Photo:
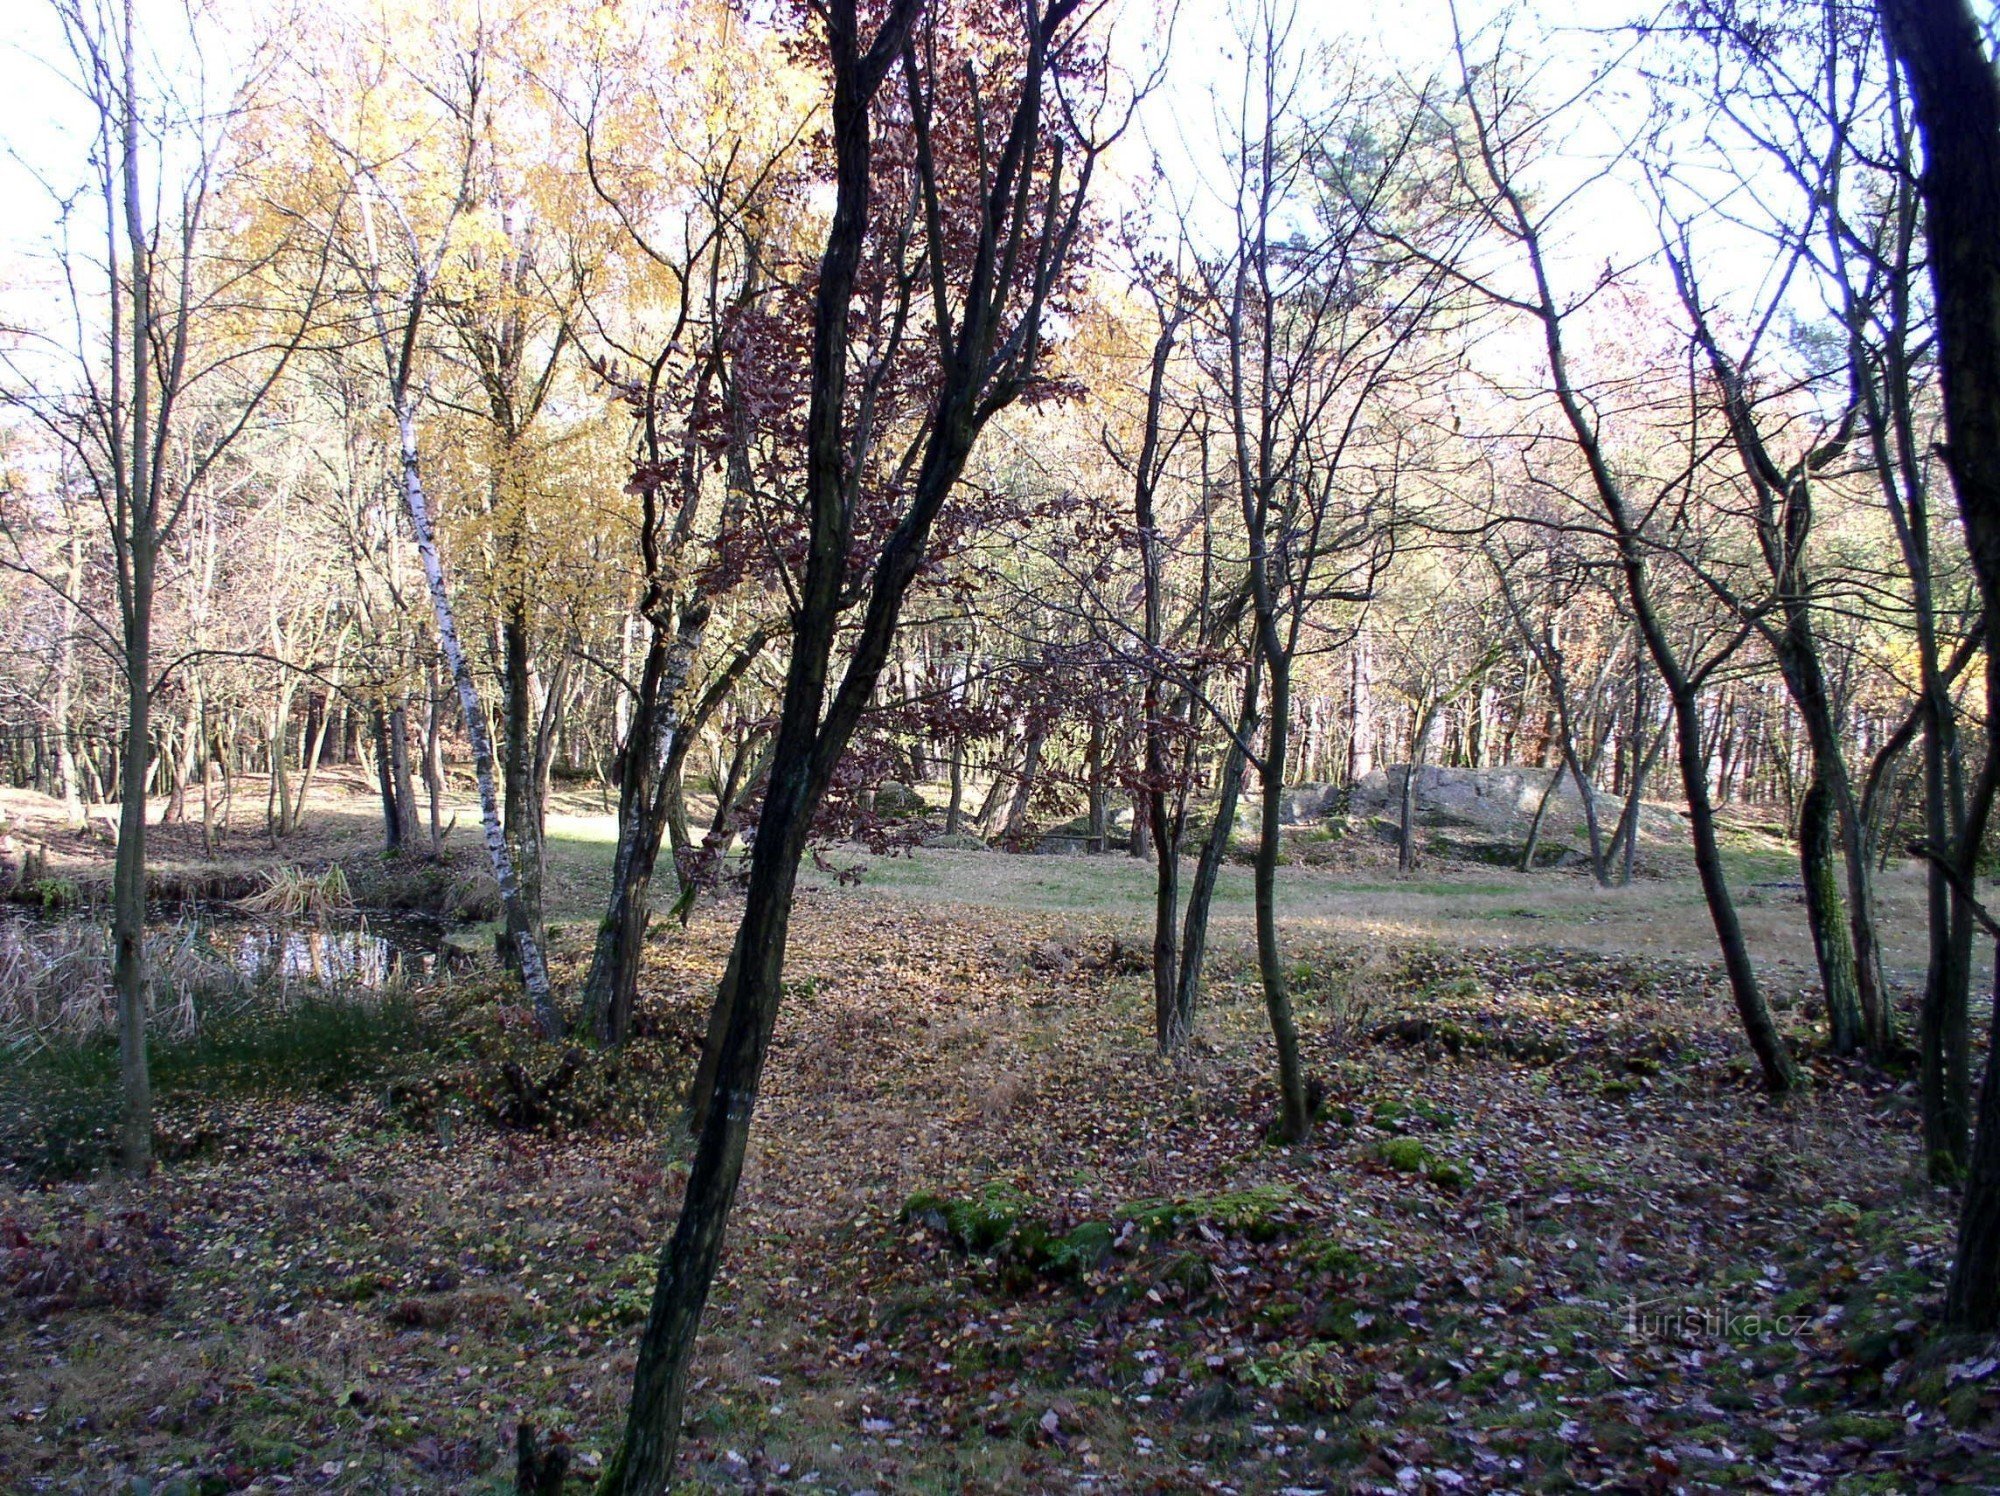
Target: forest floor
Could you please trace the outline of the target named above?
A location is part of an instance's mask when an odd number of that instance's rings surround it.
[[[1154,1061],[1143,947],[1146,870],[1127,861],[919,851],[801,895],[782,1016],[724,1267],[705,1322],[681,1470],[691,1488],[900,1492],[2000,1490],[2000,1365],[1994,1348],[1929,1338],[1951,1238],[1952,1199],[1922,1182],[1909,1084],[1820,1053],[1799,908],[1781,885],[1747,912],[1782,1020],[1810,1063],[1811,1087],[1780,1105],[1761,1097],[1682,879],[1606,896],[1571,876],[1435,870],[1415,881],[1297,869],[1286,878],[1285,931],[1312,1068],[1329,1092],[1320,1130],[1306,1147],[1273,1146],[1269,1050],[1239,889],[1226,885],[1200,1034],[1179,1068]],[[657,935],[646,980],[649,1031],[620,1062],[593,1057],[552,1115],[529,1118],[497,1078],[508,1059],[545,1078],[559,1054],[528,1039],[519,1001],[485,972],[407,997],[420,1015],[394,1050],[318,1086],[242,1067],[162,1096],[169,1161],[146,1184],[0,1173],[0,1491],[505,1491],[512,1429],[526,1415],[570,1438],[577,1491],[615,1445],[654,1258],[677,1204],[684,1148],[670,1122],[736,912],[728,899]],[[594,841],[558,834],[551,860],[582,917]],[[579,979],[587,924],[555,935],[558,978]]]

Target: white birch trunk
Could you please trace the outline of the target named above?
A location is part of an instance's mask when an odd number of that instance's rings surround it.
[[[403,469],[405,502],[433,606],[441,651],[458,693],[474,761],[486,848],[504,908],[518,910],[522,891],[506,842],[495,782],[492,747],[486,716],[458,632],[421,480],[415,414],[408,398],[399,401],[396,413]],[[527,921],[516,918],[517,945],[523,982],[544,1037],[555,1038],[561,1031],[543,953]]]

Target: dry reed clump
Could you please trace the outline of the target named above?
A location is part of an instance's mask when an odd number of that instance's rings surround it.
[[[48,1042],[76,1041],[115,1031],[116,1002],[112,979],[113,951],[109,928],[95,921],[18,921],[0,924],[0,1048],[17,1053]],[[183,920],[146,936],[147,966],[152,988],[149,1029],[157,1038],[190,1038],[199,1027],[200,1008],[216,999],[249,999],[254,983],[205,938],[198,923]]]
[[[266,871],[264,888],[235,902],[236,907],[265,919],[321,919],[349,914],[354,910],[354,899],[346,876],[339,864],[331,864],[317,874],[295,865],[283,865]]]

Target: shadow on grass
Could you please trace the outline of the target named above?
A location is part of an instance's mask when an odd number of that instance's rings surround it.
[[[204,1021],[187,1037],[157,1039],[148,1047],[155,1098],[165,1102],[271,1092],[345,1094],[394,1070],[400,1056],[433,1042],[432,1026],[409,995],[392,990],[362,998],[329,993],[293,995],[266,1003],[236,1004]],[[0,1163],[29,1180],[70,1177],[106,1166],[115,1153],[119,1108],[119,1064],[115,1039],[98,1035],[39,1042],[15,1051],[0,1068]]]

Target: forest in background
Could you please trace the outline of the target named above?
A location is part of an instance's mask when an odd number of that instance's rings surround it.
[[[1987,724],[2000,679],[2000,249],[2000,110],[1992,16],[1956,0],[1697,1],[1589,32],[1520,10],[1448,16],[1434,52],[1324,33],[1275,0],[1212,14],[1071,0],[308,6],[283,16],[53,0],[53,68],[84,126],[12,146],[50,192],[50,242],[12,268],[0,357],[0,755],[13,785],[60,803],[62,836],[17,835],[8,872],[24,902],[66,902],[69,850],[94,843],[109,867],[106,1036],[116,1035],[123,1167],[141,1179],[155,1166],[147,842],[312,865],[315,785],[364,785],[378,808],[380,866],[472,868],[490,885],[504,965],[543,1052],[514,1088],[531,1111],[581,1064],[658,1031],[656,974],[697,918],[733,924],[687,1045],[685,1194],[650,1297],[622,1442],[597,1489],[663,1489],[781,1006],[800,870],[900,852],[1066,849],[1141,863],[1152,913],[1137,956],[1152,1050],[1172,1074],[1202,1035],[1210,912],[1231,866],[1248,864],[1249,974],[1269,1048],[1271,1138],[1304,1149],[1342,1104],[1297,1010],[1320,999],[1282,914],[1303,820],[1385,849],[1401,878],[1442,854],[1614,888],[1693,873],[1735,1031],[1772,1098],[1824,1086],[1823,1062],[1908,1080],[1919,1169],[1959,1216],[1939,1323],[1961,1336],[2000,1329],[2000,1084],[1982,1073],[1989,810],[2000,772]],[[1744,829],[1784,842],[1804,913],[1816,996],[1809,1028],[1778,1012],[1739,912]],[[550,807],[565,794],[616,819],[584,949],[550,938]],[[1889,970],[1879,881],[1922,885],[1922,981]],[[1512,795],[1502,838],[1439,840],[1446,784]],[[313,902],[315,865],[277,903]]]

